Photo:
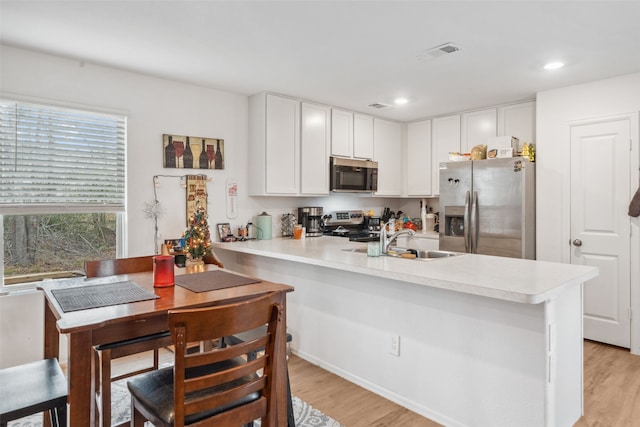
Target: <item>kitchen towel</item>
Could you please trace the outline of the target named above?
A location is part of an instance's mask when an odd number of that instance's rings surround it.
[[[640,216],[640,188],[638,188],[630,203],[628,213],[629,216],[636,217]]]

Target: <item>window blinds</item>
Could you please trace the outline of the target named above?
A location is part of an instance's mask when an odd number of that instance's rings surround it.
[[[87,212],[123,212],[125,207],[125,158],[126,118],[89,112],[0,100],[0,214]]]

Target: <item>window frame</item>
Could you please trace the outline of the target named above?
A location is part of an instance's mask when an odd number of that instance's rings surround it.
[[[121,208],[111,209],[99,204],[92,206],[80,205],[63,208],[53,205],[51,209],[41,205],[30,206],[25,205],[20,212],[16,212],[14,208],[9,207],[0,211],[0,221],[3,225],[5,215],[47,214],[103,213],[107,212],[116,214],[116,257],[126,257],[128,244],[127,228],[127,216],[128,158],[127,154],[128,142],[128,113],[121,111],[108,110],[91,106],[53,101],[46,99],[13,95],[5,92],[0,92],[0,98],[4,101],[36,105],[43,108],[49,108],[57,110],[72,110],[79,113],[114,116],[124,120],[124,138],[122,151],[124,158],[123,178],[124,182],[123,197],[123,204]],[[5,285],[4,276],[4,245],[0,257],[0,295],[16,292],[34,290],[39,282],[29,282],[18,284]],[[0,229],[0,238],[4,243],[4,225]]]

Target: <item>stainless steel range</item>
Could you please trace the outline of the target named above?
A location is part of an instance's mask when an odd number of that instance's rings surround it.
[[[335,211],[323,215],[324,227],[323,234],[328,235],[347,237],[352,241],[358,241],[362,242],[375,241],[379,239],[379,218],[376,224],[375,218],[365,217],[363,211],[359,210],[347,210],[343,211]]]

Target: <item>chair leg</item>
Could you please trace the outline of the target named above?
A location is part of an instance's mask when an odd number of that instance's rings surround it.
[[[153,368],[154,370],[158,370],[159,368],[159,348],[158,350],[157,348],[153,350]]]
[[[111,352],[108,348],[101,351],[100,389],[101,411],[100,424],[103,427],[110,427],[111,423]]]
[[[95,414],[94,416],[96,421],[100,420],[100,413],[101,415],[100,406],[98,400],[101,396],[100,395],[100,389],[101,383],[100,379],[101,369],[101,361],[100,352],[94,348],[94,360],[92,374],[94,392],[93,399],[94,397]]]
[[[138,411],[136,407],[132,403],[131,423],[131,427],[144,427],[145,421],[146,421],[144,416]]]
[[[49,411],[51,422],[52,427],[67,427],[67,409],[66,404],[57,408],[53,408]]]
[[[287,382],[287,421],[288,427],[296,427],[293,409],[292,399],[288,367],[287,368],[286,372]]]

